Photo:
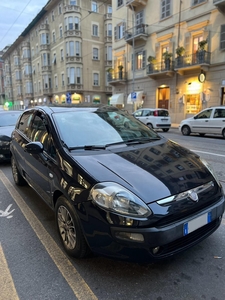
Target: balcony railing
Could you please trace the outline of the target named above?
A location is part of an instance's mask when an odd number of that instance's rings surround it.
[[[64,6],[64,14],[67,13],[75,12],[80,13],[81,12],[81,8],[79,6],[75,5],[68,5]]]
[[[44,23],[40,25],[39,30],[39,31],[43,30],[47,30],[48,32],[49,28],[49,24],[45,23]]]
[[[192,66],[206,64],[210,64],[211,57],[211,53],[206,51],[201,51],[194,53],[194,54],[182,56],[175,59],[175,69],[182,68],[190,67]]]
[[[124,37],[127,43],[132,44],[133,42],[133,38],[136,42],[136,40],[144,40],[146,41],[148,37],[148,33],[147,31],[148,25],[146,24],[140,24],[130,29],[125,32],[125,37]]]
[[[111,82],[109,83],[113,82],[118,81],[116,82],[121,81],[126,81],[127,79],[127,72],[126,72],[121,71],[119,72],[108,73],[108,82]]]
[[[162,62],[147,65],[146,71],[147,69],[147,74],[156,74],[164,72],[169,72],[174,70],[174,61],[172,61],[168,60],[167,62],[163,61],[160,61]]]
[[[104,20],[108,20],[112,19],[112,13],[108,13],[104,14]]]

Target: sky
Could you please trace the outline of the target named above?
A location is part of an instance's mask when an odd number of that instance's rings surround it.
[[[0,50],[4,49],[4,47],[10,44],[13,44],[14,42],[24,30],[40,11],[49,0],[0,0]]]

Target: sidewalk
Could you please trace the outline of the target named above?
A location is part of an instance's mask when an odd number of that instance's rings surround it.
[[[171,129],[172,128],[178,129],[179,128],[179,124],[175,123],[172,123],[171,125]]]

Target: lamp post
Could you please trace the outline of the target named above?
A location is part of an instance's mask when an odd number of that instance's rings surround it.
[[[132,66],[133,66],[132,70],[133,74],[132,83],[132,93],[134,92],[134,88],[135,74],[135,52],[134,48],[135,42],[134,36],[135,30],[135,14],[134,9],[132,5],[130,5],[131,9],[132,9],[133,17],[133,31],[132,42],[133,58],[133,62]],[[134,112],[135,108],[135,101],[133,101],[133,105],[132,109],[133,111],[131,112]],[[131,99],[132,101],[132,98]]]

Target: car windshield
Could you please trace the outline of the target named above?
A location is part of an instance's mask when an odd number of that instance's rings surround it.
[[[93,112],[87,111],[71,111],[56,113],[52,114],[61,139],[68,148],[85,147],[89,150],[88,146],[95,146],[90,148],[90,149],[98,146],[107,147],[113,145],[127,143],[125,144],[134,143],[145,143],[153,140],[160,139],[157,133],[150,129],[146,126],[127,113],[122,111],[112,111],[101,109]]]
[[[14,126],[16,124],[17,120],[21,113],[19,112],[12,112],[8,113],[8,112],[6,113],[0,113],[0,127],[10,126]]]

